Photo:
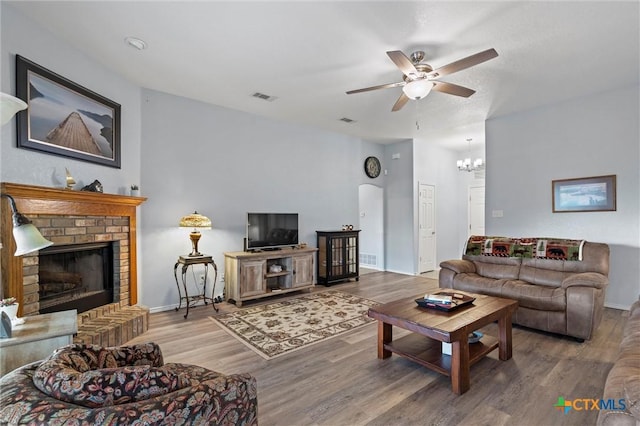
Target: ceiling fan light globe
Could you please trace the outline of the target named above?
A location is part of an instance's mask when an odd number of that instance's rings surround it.
[[[434,84],[430,81],[426,79],[420,79],[416,80],[413,80],[407,83],[402,89],[405,95],[409,98],[413,100],[417,100],[423,98],[427,96],[431,90]]]

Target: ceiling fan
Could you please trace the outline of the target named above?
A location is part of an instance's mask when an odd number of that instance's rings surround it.
[[[407,103],[409,99],[416,100],[423,98],[432,90],[457,96],[468,97],[476,92],[471,89],[451,83],[439,81],[440,77],[474,66],[498,56],[496,50],[491,48],[451,63],[434,70],[430,65],[422,62],[426,53],[417,50],[408,57],[402,51],[388,51],[387,54],[404,75],[403,81],[348,91],[345,94],[351,94],[396,87],[402,87],[403,92],[393,106],[392,111],[398,111]]]

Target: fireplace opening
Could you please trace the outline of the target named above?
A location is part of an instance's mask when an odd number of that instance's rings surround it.
[[[39,310],[40,314],[76,309],[79,313],[114,302],[114,289],[116,285],[116,276],[114,272],[114,242],[101,242],[54,246],[39,251],[39,268],[38,272],[39,286]]]

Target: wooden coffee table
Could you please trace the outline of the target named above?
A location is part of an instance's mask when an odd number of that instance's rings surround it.
[[[511,318],[518,305],[517,301],[508,299],[457,291],[455,293],[460,293],[477,298],[473,303],[450,312],[444,312],[428,308],[419,307],[414,300],[424,295],[408,299],[403,299],[368,309],[368,316],[378,320],[378,359],[389,358],[393,352],[398,354],[437,372],[451,377],[452,391],[459,395],[470,389],[470,366],[495,349],[499,347],[499,358],[504,361],[512,358],[512,333]],[[499,332],[498,340],[485,335],[480,342],[469,344],[468,339],[469,333],[498,320]],[[392,342],[392,325],[414,332]],[[451,343],[451,355],[442,354],[442,342]],[[452,289],[440,289],[436,292],[448,291],[453,293]]]

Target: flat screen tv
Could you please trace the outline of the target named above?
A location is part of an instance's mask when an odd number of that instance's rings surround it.
[[[247,217],[246,244],[246,250],[251,251],[275,249],[286,247],[292,247],[298,245],[298,213],[258,213],[248,212]]]

